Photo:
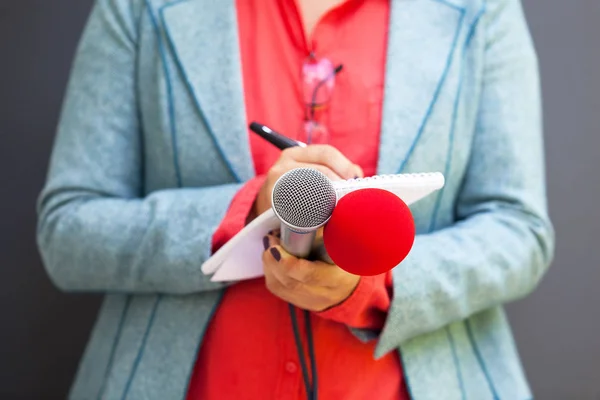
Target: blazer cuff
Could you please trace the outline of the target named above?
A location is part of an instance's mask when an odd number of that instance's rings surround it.
[[[375,330],[380,330],[384,325],[387,313],[390,306],[392,281],[391,280],[391,272],[374,276],[365,276],[361,277],[357,286],[351,295],[344,301],[338,305],[323,311],[314,313],[320,317],[341,323],[353,328]]]
[[[236,194],[232,200],[228,209],[225,215],[217,229],[213,235],[212,240],[212,252],[215,252],[228,241],[243,229],[247,222],[258,194],[266,179],[266,176],[260,175],[246,182]]]

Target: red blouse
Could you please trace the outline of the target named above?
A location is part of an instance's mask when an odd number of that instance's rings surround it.
[[[330,143],[363,169],[367,177],[376,173],[380,131],[389,11],[389,0],[347,0],[324,15],[315,27],[312,38],[306,39],[299,9],[294,0],[237,0],[237,10],[247,119],[262,122],[288,135],[300,139],[304,110],[300,68],[310,52],[344,66],[337,76],[331,99],[325,112]],[[205,334],[189,387],[187,400],[262,399],[306,399],[287,303],[272,295],[266,288],[262,278],[238,283],[228,288]],[[320,399],[408,399],[397,351],[377,360],[373,358],[375,342],[362,343],[352,335],[348,327],[379,329],[383,326],[391,296],[391,273],[362,279],[353,294],[340,305],[321,313],[311,313],[319,385],[318,394]],[[279,150],[249,132],[252,153],[257,177],[246,184],[235,197],[224,220],[212,239],[215,250],[241,230],[264,179],[264,175],[279,157]],[[299,326],[303,327],[302,313],[298,313]]]

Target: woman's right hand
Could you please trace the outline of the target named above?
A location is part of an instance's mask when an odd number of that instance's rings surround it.
[[[359,165],[353,163],[338,150],[330,145],[311,145],[304,147],[293,147],[283,150],[280,157],[268,172],[264,183],[260,190],[254,205],[253,214],[258,216],[271,207],[271,197],[274,184],[282,175],[291,170],[297,168],[312,168],[320,171],[332,180],[336,180],[351,179],[357,177],[363,177],[363,172]]]

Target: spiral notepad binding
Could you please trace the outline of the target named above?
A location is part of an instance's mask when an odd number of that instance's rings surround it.
[[[445,182],[443,174],[438,172],[430,173],[396,174],[377,175],[371,177],[354,179],[333,182],[335,188],[338,195],[338,199],[351,192],[359,189],[372,188],[384,189],[396,194],[403,199],[407,196],[407,191],[414,191],[418,192],[424,188],[437,190],[443,187]]]

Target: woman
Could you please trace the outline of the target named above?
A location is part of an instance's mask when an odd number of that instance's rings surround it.
[[[266,0],[227,2],[151,0],[98,0],[86,27],[74,65],[46,184],[39,203],[39,244],[48,273],[61,289],[107,293],[71,392],[72,399],[286,399],[307,398],[378,399],[527,399],[531,396],[501,304],[531,293],[548,267],[553,253],[553,233],[546,209],[537,62],[519,0],[316,1]],[[370,278],[351,276],[337,267],[294,258],[282,249],[275,233],[265,238],[264,277],[226,287],[201,274],[201,263],[254,217],[268,208],[272,183],[285,172],[300,165],[317,168],[336,180],[385,173],[443,171],[446,188],[412,206],[418,233],[411,255],[390,273]],[[312,145],[281,152],[246,131],[249,120],[262,122]],[[305,311],[289,315],[287,302]],[[292,329],[291,315],[302,328]]]

